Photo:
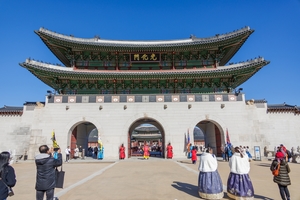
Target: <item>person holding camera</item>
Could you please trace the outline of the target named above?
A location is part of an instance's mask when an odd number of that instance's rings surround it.
[[[39,153],[35,158],[35,161],[37,170],[36,179],[36,187],[35,185],[36,193],[36,200],[43,200],[45,194],[46,192],[46,199],[49,200],[53,200],[54,196],[54,191],[56,184],[56,175],[55,171],[56,167],[61,166],[62,164],[62,158],[61,151],[59,148],[57,151],[57,158],[52,157],[53,149],[48,149],[50,148],[46,145],[41,145],[39,148],[40,155]]]
[[[9,165],[10,159],[10,153],[5,151],[0,153],[0,199],[2,200],[6,200],[7,197],[13,195],[13,192],[11,188],[15,186],[16,182],[16,177],[15,172],[13,167]]]

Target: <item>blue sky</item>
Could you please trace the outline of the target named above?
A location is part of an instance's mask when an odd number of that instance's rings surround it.
[[[108,1],[90,0],[82,1],[78,0],[66,1],[0,0],[0,53],[1,57],[0,100],[0,107],[6,106],[21,106],[26,102],[45,101],[46,90],[51,89],[25,69],[18,65],[27,58],[56,64],[60,62],[33,31],[42,27],[63,34],[83,38],[92,38],[97,35],[104,39],[127,40],[159,40],[182,39],[188,38],[192,34],[200,38],[213,36],[217,34],[224,34],[248,26],[255,31],[237,53],[229,62],[236,62],[245,61],[260,56],[271,62],[241,86],[247,99],[264,99],[270,104],[280,104],[286,102],[287,104],[300,106],[300,84],[299,80],[300,70],[300,65],[298,61],[300,56],[300,0],[278,1],[271,0],[233,1],[190,0],[180,1],[172,0],[166,1],[158,0],[148,1],[140,0],[120,1],[112,0]]]

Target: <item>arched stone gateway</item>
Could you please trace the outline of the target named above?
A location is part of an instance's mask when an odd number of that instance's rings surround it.
[[[161,124],[157,121],[153,119],[149,118],[141,118],[132,123],[128,131],[128,158],[135,156],[143,156],[142,147],[145,142],[149,145],[151,151],[149,156],[153,156],[163,158],[165,157],[165,135],[164,130]]]
[[[82,122],[78,122],[71,127],[70,130],[69,135],[69,139],[68,143],[70,147],[71,151],[71,158],[73,158],[74,152],[75,147],[76,149],[76,145],[77,145],[79,149],[80,145],[83,150],[83,156],[89,156],[88,151],[88,147],[97,145],[98,135],[98,130],[96,126],[93,123],[86,121]]]
[[[194,142],[199,142],[199,144],[202,139],[204,143],[200,143],[205,147],[212,147],[214,151],[214,154],[218,155],[216,156],[221,156],[221,148],[222,144],[226,144],[225,143],[224,137],[225,138],[224,132],[221,127],[217,122],[210,120],[205,120],[198,122],[194,130]],[[199,138],[200,141],[197,141],[196,138]],[[200,137],[203,136],[204,134],[204,137]],[[195,130],[199,129],[198,130],[198,131]]]

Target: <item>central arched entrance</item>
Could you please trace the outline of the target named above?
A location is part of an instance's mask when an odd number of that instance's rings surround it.
[[[209,147],[213,148],[214,155],[221,156],[221,145],[224,144],[224,140],[221,136],[221,132],[220,125],[213,121],[207,120],[202,120],[204,121],[200,121],[196,126],[194,130],[194,139],[195,145],[200,144],[204,147]],[[198,142],[196,138],[200,138]]]
[[[128,158],[133,157],[140,157],[144,156],[142,151],[144,143],[148,143],[147,144],[150,148],[150,157],[154,157],[163,158],[165,157],[165,135],[164,130],[161,125],[160,123],[153,119],[146,118],[142,118],[134,122],[130,127],[128,133]]]
[[[74,151],[76,147],[77,146],[81,152],[81,157],[86,157],[84,156],[93,157],[93,149],[98,146],[98,130],[94,124],[89,122],[78,122],[71,128],[70,143],[71,154],[71,158],[74,158]]]

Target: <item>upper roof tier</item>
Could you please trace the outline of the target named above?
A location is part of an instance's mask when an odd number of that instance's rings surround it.
[[[202,57],[207,59],[209,53],[217,63],[222,66],[226,64],[234,55],[254,31],[249,28],[251,27],[247,27],[225,34],[216,34],[215,36],[206,38],[199,38],[192,36],[187,39],[152,41],[139,41],[117,40],[108,40],[97,37],[87,39],[74,37],[53,32],[46,29],[42,28],[35,32],[63,64],[68,67],[74,66],[74,61],[102,60],[103,55],[105,58],[108,52],[111,57],[118,55],[141,53],[149,52],[148,53],[166,54],[179,55],[189,52],[191,56],[192,60],[198,60]],[[198,58],[195,54],[199,54]]]

